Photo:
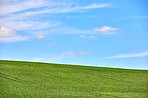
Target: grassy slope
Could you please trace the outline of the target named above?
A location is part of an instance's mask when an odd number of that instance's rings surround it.
[[[106,68],[96,67],[78,66],[64,65],[60,64],[40,63],[27,62],[13,61],[4,61],[0,60],[0,97],[18,97],[37,98],[35,97],[41,98],[46,97],[63,98],[67,97],[69,98],[82,97],[103,98],[129,97],[130,98],[144,98],[148,97],[148,70],[130,70],[124,69]]]

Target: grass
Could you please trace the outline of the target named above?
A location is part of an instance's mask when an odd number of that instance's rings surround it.
[[[86,66],[70,65],[59,64],[43,63],[27,62],[17,61],[12,61],[0,60],[0,98],[80,98],[117,98],[148,98],[148,70],[137,70],[123,69],[113,68],[93,67]]]

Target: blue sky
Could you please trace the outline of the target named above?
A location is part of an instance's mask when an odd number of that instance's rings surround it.
[[[148,21],[148,10],[147,12],[148,0],[88,0],[26,0],[1,0],[0,3],[0,59],[5,60],[19,60],[28,61],[45,62],[56,63],[73,64],[93,66],[110,67],[120,68],[143,69],[148,69],[148,46],[147,42],[148,36],[148,27],[147,29]]]

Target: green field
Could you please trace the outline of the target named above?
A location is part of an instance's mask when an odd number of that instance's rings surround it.
[[[148,98],[148,70],[137,70],[121,69],[113,68],[93,67],[86,66],[68,65],[61,64],[41,63],[30,62],[12,61],[8,61],[0,60],[0,98],[117,98]]]

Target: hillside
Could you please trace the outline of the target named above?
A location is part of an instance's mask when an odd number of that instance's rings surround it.
[[[87,66],[69,65],[60,64],[42,63],[29,62],[15,61],[8,61],[0,60],[0,97],[3,98],[9,97],[14,98],[45,98],[49,97],[56,98],[76,98],[80,97],[95,98],[117,98],[115,97],[122,98],[144,98],[148,97],[148,70],[138,70],[120,69],[114,68],[92,67]]]

